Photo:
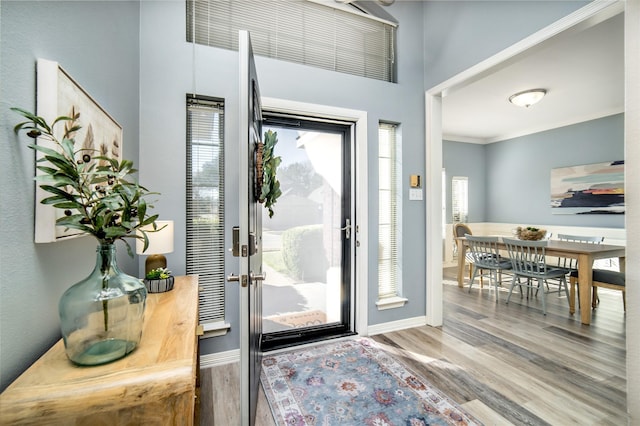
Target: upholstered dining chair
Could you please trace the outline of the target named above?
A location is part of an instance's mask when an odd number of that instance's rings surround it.
[[[599,269],[594,269],[592,272],[592,307],[594,310],[599,302],[599,299],[597,293],[597,288],[599,287],[621,291],[622,292],[623,306],[624,311],[626,312],[626,280],[625,273],[623,272]],[[570,274],[570,297],[569,301],[571,314],[575,313],[575,301],[576,287],[578,280],[578,272],[573,270]]]
[[[545,249],[549,241],[531,241],[503,238],[503,241],[507,248],[508,254],[511,260],[513,277],[506,304],[508,304],[515,286],[525,287],[529,290],[544,288],[544,281],[550,279],[557,279],[559,280],[569,303],[569,295],[567,290],[566,273],[565,269],[550,266],[545,263]],[[542,300],[543,314],[546,315],[546,291],[542,291]],[[524,282],[519,278],[525,278]]]
[[[482,236],[475,236],[467,234],[465,236],[469,248],[469,252],[473,259],[472,267],[473,271],[469,286],[470,293],[475,278],[478,273],[483,274],[483,271],[488,271],[488,275],[490,279],[490,287],[492,283],[494,285],[496,302],[498,301],[498,285],[500,281],[499,276],[502,270],[506,270],[511,269],[511,260],[500,256],[498,248],[498,237]]]
[[[464,235],[472,235],[472,231],[468,225],[463,223],[455,223],[453,226],[454,243],[456,238],[466,237]],[[469,263],[469,279],[471,280],[472,276],[473,264],[473,257],[467,249],[465,256],[465,265]],[[480,285],[483,289],[483,274],[480,274]],[[457,243],[455,246],[457,247]]]

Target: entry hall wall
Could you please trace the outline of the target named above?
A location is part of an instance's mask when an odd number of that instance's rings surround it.
[[[369,206],[358,206],[369,214],[369,228],[361,231],[362,241],[368,249],[367,265],[369,304],[358,309],[368,309],[368,325],[425,316],[425,242],[419,238],[405,238],[403,244],[403,295],[411,301],[402,308],[380,311],[376,310],[378,242],[377,223],[377,168],[378,122],[382,120],[400,123],[402,132],[403,232],[412,235],[425,235],[424,206],[422,202],[408,200],[409,174],[424,175],[424,113],[422,39],[422,2],[401,2],[385,9],[400,22],[396,46],[398,74],[398,83],[388,83],[261,57],[255,59],[262,96],[366,111],[368,115],[368,190]],[[158,205],[164,216],[176,220],[175,252],[166,256],[175,273],[183,273],[185,269],[184,251],[185,211],[184,179],[185,173],[185,93],[225,98],[226,176],[226,215],[227,225],[226,246],[231,248],[231,227],[237,224],[238,210],[237,151],[238,71],[238,56],[236,52],[204,46],[194,46],[186,42],[185,2],[173,0],[158,2],[141,1],[141,76],[140,87],[141,170],[143,182],[152,182],[163,195]],[[236,283],[226,286],[226,313],[231,329],[228,335],[201,340],[201,353],[206,354],[237,349],[239,345],[238,290]],[[227,253],[225,274],[238,273],[237,260]]]

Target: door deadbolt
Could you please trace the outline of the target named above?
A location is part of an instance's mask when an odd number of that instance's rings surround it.
[[[240,243],[240,230],[239,226],[234,226],[232,229],[232,248],[231,250],[234,257],[245,257],[254,255],[257,251],[257,245],[255,233],[251,232],[249,234],[249,243],[247,246],[246,244],[242,245]]]
[[[227,281],[230,282],[240,282],[242,287],[247,287],[248,283],[248,280],[247,275],[236,275],[232,273],[233,274],[228,275],[227,277]]]

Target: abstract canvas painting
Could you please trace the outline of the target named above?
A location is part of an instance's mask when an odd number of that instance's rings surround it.
[[[553,214],[624,214],[624,160],[551,169],[551,206]]]

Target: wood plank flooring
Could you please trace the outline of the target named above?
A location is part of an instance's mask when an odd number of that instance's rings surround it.
[[[500,302],[496,303],[493,292],[475,285],[469,294],[468,287],[461,289],[453,283],[455,270],[446,269],[444,290],[445,308],[444,326],[436,328],[426,326],[373,336],[375,340],[457,402],[486,425],[626,425],[625,317],[620,292],[599,290],[600,303],[594,313],[591,327],[581,325],[578,311],[573,317],[568,314],[567,299],[556,294],[547,294],[547,316],[542,315],[541,296],[522,297],[515,291],[509,304],[505,303],[507,296],[506,287],[499,291]],[[238,425],[238,396],[239,376],[237,363],[201,370],[200,424],[210,426]],[[261,390],[256,426],[275,426],[266,399]]]

